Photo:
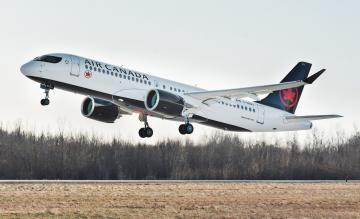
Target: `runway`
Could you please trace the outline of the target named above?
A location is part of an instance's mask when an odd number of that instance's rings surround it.
[[[131,183],[129,184],[140,183],[166,184],[197,183],[204,183],[206,184],[211,183],[236,183],[240,184],[253,183],[262,184],[267,183],[272,184],[270,183],[283,184],[308,184],[331,183],[345,183],[345,180],[0,180],[0,184],[13,183],[17,184],[19,183],[23,183],[27,184],[32,183],[38,184],[39,183],[53,183],[60,184],[64,183],[77,184],[77,183],[84,184],[101,183],[108,184],[106,183],[115,184],[122,184]],[[348,180],[347,183],[360,183],[360,180]]]

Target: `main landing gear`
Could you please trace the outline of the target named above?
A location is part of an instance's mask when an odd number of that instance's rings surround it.
[[[49,97],[49,93],[50,89],[54,89],[54,86],[47,84],[42,84],[41,83],[40,88],[46,90],[44,91],[45,95],[45,98],[40,100],[41,105],[44,106],[49,105],[50,103]]]
[[[139,136],[142,138],[148,138],[152,137],[153,133],[153,132],[152,128],[150,128],[148,123],[147,120],[147,115],[140,115],[139,119],[144,122],[145,126],[144,128],[139,129]]]
[[[179,130],[180,134],[184,135],[187,134],[192,134],[194,130],[194,128],[192,124],[190,124],[188,116],[184,116],[185,124],[181,124],[179,127]]]
[[[192,134],[194,130],[193,125],[189,123],[185,123],[187,124],[182,124],[179,126],[179,130],[180,134],[184,135],[187,134]]]

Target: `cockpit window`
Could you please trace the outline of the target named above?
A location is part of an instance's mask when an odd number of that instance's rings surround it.
[[[58,63],[63,59],[60,57],[53,56],[47,55],[43,55],[45,56],[41,56],[34,59],[34,61],[39,61],[53,63]]]

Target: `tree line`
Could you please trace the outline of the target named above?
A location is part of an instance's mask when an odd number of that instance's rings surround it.
[[[315,135],[311,142],[301,147],[295,137],[289,140],[285,146],[276,143],[258,142],[246,142],[240,138],[233,135],[216,134],[208,138],[205,143],[197,144],[190,141],[164,140],[152,145],[138,143],[136,144],[115,139],[110,142],[105,142],[95,137],[89,138],[82,134],[67,136],[61,133],[54,135],[46,134],[36,135],[30,132],[25,132],[20,127],[12,131],[5,130],[0,127],[0,179],[77,179],[120,180],[163,179],[222,180],[315,180],[360,179],[360,133],[356,132],[346,139],[341,140],[325,141]]]

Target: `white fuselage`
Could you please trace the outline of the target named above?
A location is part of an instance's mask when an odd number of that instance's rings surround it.
[[[273,131],[286,131],[310,129],[312,125],[310,121],[294,122],[286,122],[285,117],[293,114],[271,107],[254,102],[242,100],[219,99],[210,101],[205,104],[194,98],[183,94],[188,92],[205,91],[204,89],[184,84],[143,73],[85,58],[73,55],[63,54],[52,54],[62,57],[61,62],[57,63],[40,62],[34,60],[29,62],[22,66],[21,71],[28,77],[40,83],[49,83],[54,84],[55,88],[58,88],[85,95],[96,97],[110,101],[119,106],[124,111],[150,115],[178,121],[183,121],[183,117],[170,117],[154,114],[148,111],[144,105],[144,101],[145,97],[149,91],[154,89],[163,90],[181,96],[188,105],[192,105],[187,111],[190,121],[221,128],[226,130],[239,131],[264,132]]]

